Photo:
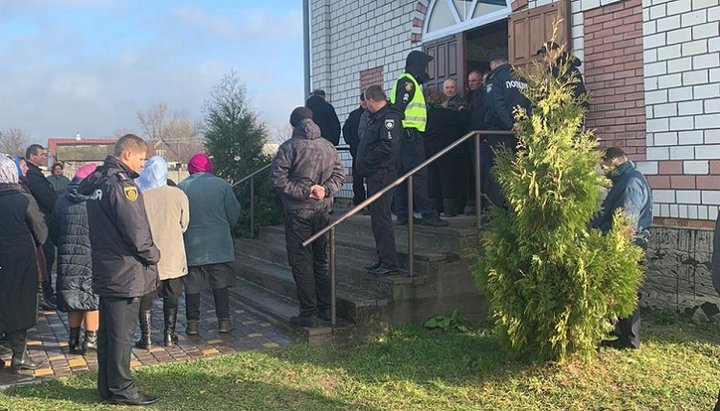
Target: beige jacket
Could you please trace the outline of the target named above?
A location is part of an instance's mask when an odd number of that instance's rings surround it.
[[[189,221],[189,202],[187,197],[180,189],[169,186],[161,186],[143,192],[143,199],[154,242],[160,251],[160,260],[158,264],[159,280],[176,278],[186,275],[188,271],[187,266],[183,234],[187,229]]]

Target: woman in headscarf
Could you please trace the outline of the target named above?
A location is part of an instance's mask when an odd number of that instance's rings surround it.
[[[187,195],[190,205],[190,224],[184,238],[189,272],[184,278],[187,322],[186,332],[189,336],[199,334],[200,308],[200,293],[208,283],[213,292],[220,333],[229,333],[232,329],[229,308],[229,294],[228,287],[233,285],[235,275],[231,264],[235,261],[232,230],[240,215],[240,206],[230,185],[222,179],[213,175],[212,163],[206,154],[195,154],[188,163],[189,177],[179,183],[178,187]]]
[[[97,164],[91,163],[80,167],[64,193],[56,201],[52,217],[54,229],[52,233],[53,241],[58,246],[57,275],[57,305],[59,310],[68,313],[68,322],[70,330],[69,341],[69,353],[74,354],[84,354],[89,350],[97,350],[97,331],[99,327],[99,297],[92,291],[92,261],[88,217],[86,203],[91,197],[79,193],[79,184],[97,168]],[[85,324],[84,340],[80,341],[81,327],[84,320]]]
[[[183,234],[188,229],[189,216],[189,202],[187,196],[179,189],[168,185],[168,164],[161,156],[154,156],[147,161],[137,183],[143,196],[145,208],[154,242],[160,251],[160,260],[158,264],[158,272],[160,284],[157,290],[148,294],[141,299],[140,304],[139,318],[141,337],[135,344],[136,348],[149,349],[152,344],[151,336],[152,310],[153,300],[156,295],[163,299],[164,330],[164,345],[170,347],[179,342],[175,332],[179,297],[182,290],[182,278],[188,273]]]
[[[43,243],[47,237],[47,230],[42,213],[32,196],[23,192],[20,186],[16,165],[10,157],[0,153],[0,302],[0,333],[6,333],[9,339],[12,352],[11,370],[14,374],[23,369],[33,370],[40,367],[41,363],[33,361],[28,352],[26,342],[27,330],[35,325],[37,320],[36,294],[38,287],[38,268],[35,251],[36,246]]]

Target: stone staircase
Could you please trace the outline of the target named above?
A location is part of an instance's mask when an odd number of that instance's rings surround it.
[[[473,217],[459,217],[450,219],[451,225],[445,228],[415,227],[415,275],[411,277],[407,272],[407,227],[394,226],[402,271],[397,275],[378,278],[366,273],[363,266],[375,261],[375,248],[368,216],[357,215],[336,229],[337,293],[338,325],[333,331],[329,324],[313,329],[294,329],[301,338],[312,344],[344,344],[363,341],[386,332],[390,326],[408,323],[420,323],[437,314],[447,314],[456,309],[469,320],[480,320],[486,317],[486,302],[477,292],[468,270],[468,263],[462,258],[465,248],[476,245],[477,237]],[[236,239],[236,269],[238,284],[232,290],[233,297],[267,319],[290,329],[289,318],[298,312],[295,284],[287,262],[283,226],[260,228],[259,239]],[[341,215],[347,210],[336,210],[335,216]]]

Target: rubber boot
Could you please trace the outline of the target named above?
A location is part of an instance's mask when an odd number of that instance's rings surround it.
[[[218,321],[218,333],[230,333],[233,329],[230,319],[229,306],[229,292],[228,288],[213,289],[214,299]]]
[[[89,351],[97,351],[97,331],[87,331],[86,329],[85,336],[82,347],[83,353],[85,354]]]
[[[138,348],[147,350],[151,348],[152,344],[151,336],[151,332],[152,310],[147,310],[145,311],[139,311],[139,323],[140,327],[141,335],[139,340],[135,342],[135,347]]]
[[[165,307],[165,305],[163,309],[164,315],[164,343],[166,347],[171,347],[175,346],[178,342],[178,338],[175,332],[176,327],[177,315],[177,307]]]
[[[26,336],[27,330],[23,330],[21,331],[17,331],[10,333],[11,346],[13,353],[11,364],[11,372],[16,374],[21,370],[34,370],[38,368],[42,365],[42,362],[37,362],[33,361],[27,349],[26,340]]]
[[[68,345],[70,354],[84,354],[80,340],[80,327],[71,327],[70,332]]]

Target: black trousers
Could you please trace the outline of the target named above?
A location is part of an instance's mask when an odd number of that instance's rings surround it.
[[[133,343],[133,332],[138,322],[139,298],[125,298],[105,297],[101,296],[99,302],[100,324],[98,335],[97,357],[98,361],[98,374],[97,385],[99,393],[104,400],[110,398],[128,398],[137,392],[136,382],[130,372],[131,350]]]
[[[503,146],[515,150],[518,141],[514,138],[509,136],[502,136],[498,137],[490,136],[480,145],[481,171],[482,208],[486,210],[489,205],[500,207],[505,207],[505,203],[498,180],[492,173],[492,168],[495,163],[496,150],[498,150]]]
[[[307,247],[302,247],[302,242],[329,224],[329,218],[327,212],[319,211],[301,210],[299,211],[285,213],[285,228],[286,248],[290,267],[296,284],[301,316],[317,315],[321,311],[330,308],[330,287],[328,262],[327,237],[323,236]]]
[[[353,180],[352,184],[353,192],[353,204],[356,206],[366,199],[367,197],[364,180],[364,178],[358,174],[356,166],[356,160],[353,156],[352,163],[352,176]]]
[[[399,167],[398,174],[401,175],[409,171],[414,168],[426,159],[425,150],[422,133],[414,129],[405,129],[405,134],[402,139],[399,150]],[[428,188],[428,173],[427,168],[423,168],[413,176],[413,190],[414,208],[421,213],[423,218],[436,218],[439,214],[429,199]],[[403,183],[395,192],[395,202],[397,215],[403,218],[408,215],[407,184]]]
[[[394,233],[391,216],[392,192],[388,192],[379,199],[370,205],[371,225],[376,245],[376,250],[379,262],[385,267],[394,269],[399,266]],[[378,192],[392,182],[397,177],[395,171],[389,171],[378,174],[374,174],[366,177],[368,193],[371,196]]]
[[[615,332],[618,336],[621,342],[632,345],[635,348],[639,348],[640,344],[640,331],[641,321],[639,303],[633,313],[628,317],[619,319],[615,328]]]
[[[443,199],[448,200],[453,200],[460,213],[465,206],[467,193],[467,181],[465,152],[464,147],[458,147],[428,166],[428,189],[430,198],[437,204],[441,204]],[[433,155],[428,153],[428,156]]]
[[[42,245],[43,251],[45,258],[47,273],[47,279],[51,285],[52,283],[52,269],[54,264],[55,258],[55,245],[48,235],[46,242]]]

